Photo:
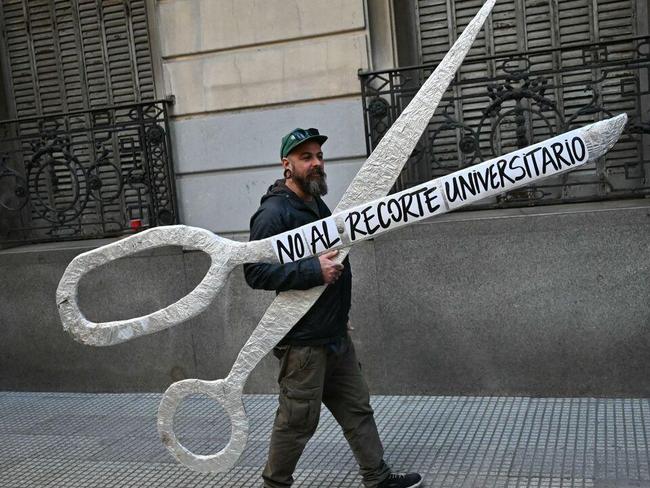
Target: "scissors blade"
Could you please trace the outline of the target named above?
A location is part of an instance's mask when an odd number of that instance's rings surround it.
[[[494,7],[496,0],[487,0],[483,6],[466,28],[440,63],[399,117],[393,124],[358,172],[342,197],[334,213],[385,196],[390,190],[427,126],[442,98],[485,22]]]
[[[363,165],[344,194],[333,214],[386,195],[389,191],[428,124],[439,103],[497,0],[487,0],[475,17],[470,23],[432,74],[382,139],[376,148]],[[240,352],[228,378],[245,378],[268,351],[267,347],[259,347],[262,343],[273,348],[313,305],[325,289],[327,285],[321,285],[308,290],[293,290],[279,293],[267,310],[249,339]],[[341,249],[335,259],[339,264],[347,256],[349,249]]]

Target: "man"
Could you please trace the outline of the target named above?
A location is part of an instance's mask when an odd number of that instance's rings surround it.
[[[421,486],[421,478],[418,474],[398,475],[392,473],[383,459],[383,450],[369,402],[368,388],[362,376],[353,345],[348,333],[348,317],[351,301],[351,273],[348,258],[340,265],[333,260],[339,251],[332,251],[321,255],[286,264],[247,264],[244,268],[247,282],[252,288],[280,291],[295,289],[307,289],[324,284],[328,286],[312,308],[290,331],[273,351],[280,361],[279,383],[280,387],[279,402],[271,437],[268,461],[263,472],[264,486],[268,488],[289,487],[293,482],[293,472],[306,444],[317,429],[322,401],[340,425],[359,465],[365,487],[402,488]],[[328,139],[316,129],[295,129],[284,137],[281,144],[281,160],[284,171],[284,179],[277,180],[262,198],[260,207],[251,219],[251,240],[263,239],[329,216],[331,212],[320,197],[328,193],[321,146]]]

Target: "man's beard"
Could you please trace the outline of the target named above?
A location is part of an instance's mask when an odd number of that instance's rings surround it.
[[[324,196],[327,194],[328,190],[326,179],[326,173],[320,168],[314,168],[304,178],[294,173],[292,178],[302,191],[312,196]]]

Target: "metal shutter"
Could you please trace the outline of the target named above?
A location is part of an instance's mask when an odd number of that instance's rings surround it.
[[[116,104],[136,102],[154,98],[153,76],[144,0],[3,0],[4,34],[14,97],[16,101],[15,115],[19,118],[56,112],[63,112]]]
[[[636,84],[638,96],[639,73],[619,67],[600,83],[593,83],[603,77],[604,70],[599,68],[577,70],[572,68],[635,58],[638,44],[632,40],[594,49],[571,49],[551,51],[556,48],[631,38],[637,35],[634,19],[636,13],[635,0],[500,0],[496,5],[493,13],[469,54],[475,61],[465,63],[459,73],[455,86],[433,119],[429,133],[433,158],[429,177],[434,177],[477,162],[474,152],[466,149],[479,130],[478,145],[483,159],[520,148],[523,140],[531,144],[573,127],[606,117],[607,113],[592,107],[605,107],[609,113],[627,112],[633,118],[638,117],[642,107],[637,96],[622,96],[621,83]],[[624,137],[608,157],[590,167],[544,183],[553,198],[571,197],[575,199],[604,196],[610,188],[633,188],[644,175],[644,165],[639,163],[639,156],[643,151],[639,138]],[[484,2],[481,0],[417,0],[417,6],[421,63],[428,65],[436,65]],[[526,108],[537,110],[537,114],[527,111],[515,114],[514,103],[505,108],[513,110],[501,120],[495,114],[485,119],[485,111],[491,102],[487,88],[487,84],[503,85],[509,72],[528,73],[530,83],[536,83],[541,72],[545,81],[545,96],[554,102],[557,112],[551,107],[534,107],[530,102]],[[514,56],[508,61],[488,57],[527,52],[535,53],[520,57]],[[521,135],[521,124],[516,124],[515,117],[526,118],[527,134]],[[479,128],[481,122],[488,127]],[[598,104],[592,103],[595,96]]]
[[[557,47],[574,43],[589,43],[636,35],[633,20],[636,12],[634,0],[502,0],[497,2],[484,30],[479,36],[469,56],[488,56],[510,52],[518,52],[541,48]],[[419,26],[421,64],[434,64],[440,61],[456,38],[483,4],[483,0],[417,0]]]
[[[31,172],[28,183],[30,206],[22,215],[22,227],[41,228],[55,239],[77,234],[81,237],[119,232],[131,216],[141,218],[149,225],[151,216],[141,214],[149,189],[142,185],[125,185],[125,179],[138,180],[144,177],[138,169],[147,150],[145,133],[134,122],[144,116],[133,107],[118,108],[125,105],[154,99],[155,95],[145,0],[2,0],[4,48],[10,89],[14,102],[13,111],[18,120],[12,129],[15,133],[4,135],[21,141],[22,162],[12,169],[28,168],[35,153],[35,143],[45,133],[65,133],[66,143],[47,157],[54,158],[47,171]],[[108,107],[115,108],[66,116],[62,113]],[[65,150],[74,155],[74,169],[64,154]],[[99,182],[102,188],[93,189],[88,186]],[[138,209],[138,215],[129,215],[130,209]],[[82,201],[79,196],[91,194]]]

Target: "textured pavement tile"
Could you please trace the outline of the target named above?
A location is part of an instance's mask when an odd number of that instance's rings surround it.
[[[399,397],[381,396],[372,398],[388,461],[398,470],[418,470],[430,487],[565,488],[650,488],[650,448],[649,444],[650,406],[647,399],[593,399],[486,397]],[[236,468],[225,474],[196,473],[177,463],[160,443],[155,423],[160,394],[81,394],[0,392],[0,488],[81,487],[260,487],[260,475],[268,450],[268,441],[278,399],[271,395],[246,396],[244,400],[251,424],[250,440]],[[357,465],[341,431],[328,411],[323,408],[318,432],[306,448],[295,474],[297,487],[360,487]],[[227,443],[230,433],[229,421],[219,406],[205,397],[192,397],[183,403],[174,422],[178,436],[186,446],[203,454],[213,453]]]

